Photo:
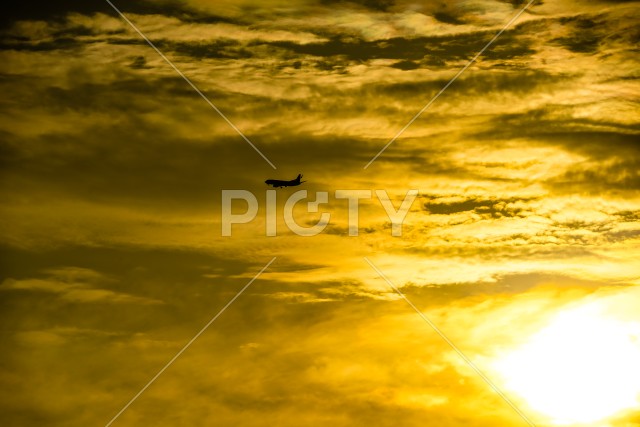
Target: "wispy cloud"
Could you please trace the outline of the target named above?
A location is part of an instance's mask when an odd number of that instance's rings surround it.
[[[41,292],[53,294],[63,301],[76,304],[91,303],[136,304],[162,304],[162,301],[156,299],[137,296],[104,288],[113,280],[95,271],[83,268],[66,267],[47,271],[44,278],[6,279],[0,285],[0,289],[7,291],[18,291]]]

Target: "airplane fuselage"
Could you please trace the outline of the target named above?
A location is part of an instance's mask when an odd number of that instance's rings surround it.
[[[279,180],[270,179],[265,181],[266,184],[271,185],[275,188],[294,186],[297,186],[301,184],[301,182],[296,180],[291,180],[289,181]]]
[[[274,186],[272,187],[276,188],[287,187],[292,186],[296,186],[300,185],[300,184],[305,181],[301,181],[302,175],[298,175],[296,179],[290,180],[281,180],[269,179],[264,182],[268,185]]]

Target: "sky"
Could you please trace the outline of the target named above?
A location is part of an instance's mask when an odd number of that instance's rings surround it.
[[[369,161],[520,11],[524,1],[286,0],[113,0],[113,4],[255,145],[275,169],[253,148],[104,0],[15,3],[0,17],[0,193],[0,424],[10,426],[166,426],[189,425],[234,426],[555,426],[640,427],[640,216],[639,1],[536,1],[367,168]],[[282,214],[287,198],[299,189],[330,194],[320,211],[332,214],[328,227],[316,236],[299,236],[287,229]],[[255,221],[234,225],[232,237],[222,236],[222,190],[247,190],[255,195],[260,206]],[[277,237],[265,234],[266,179],[291,179],[301,172],[306,181],[301,187],[277,189]],[[419,191],[397,237],[374,190],[385,190],[397,208],[411,188]],[[273,263],[115,420],[116,414],[275,256]],[[347,200],[335,198],[335,190],[370,190],[374,196],[359,202],[359,236],[349,236]],[[316,224],[321,212],[305,212],[303,202],[294,212],[301,225]]]

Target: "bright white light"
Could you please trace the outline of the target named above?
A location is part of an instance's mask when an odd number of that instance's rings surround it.
[[[493,367],[504,379],[505,387],[525,399],[531,408],[545,415],[555,424],[594,423],[615,415],[624,410],[639,407],[640,385],[640,322],[624,321],[602,313],[601,307],[593,303],[560,314],[547,327],[536,334],[524,345],[494,362]]]

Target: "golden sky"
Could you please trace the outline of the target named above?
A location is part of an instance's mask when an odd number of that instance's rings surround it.
[[[639,1],[537,1],[368,168],[363,166],[526,4],[522,1],[288,0],[114,0],[114,4],[276,165],[275,171],[103,0],[15,3],[1,16],[0,215],[0,332],[0,424],[8,426],[104,426],[274,256],[276,260],[112,425],[117,426],[508,426],[529,425],[364,261],[367,256],[535,426],[640,427],[640,218]],[[301,172],[307,181],[302,187],[277,190],[279,216],[286,198],[298,189],[329,192],[330,225],[320,236],[300,237],[287,230],[280,217],[277,237],[265,237],[265,178],[291,179]],[[408,189],[419,190],[399,237],[392,237],[389,220],[376,197],[360,202],[360,236],[348,236],[347,201],[333,198],[336,189],[387,190],[397,207]],[[227,189],[251,190],[261,203],[257,219],[235,227],[233,237],[221,237],[221,191]],[[320,213],[296,213],[300,223],[315,224]]]

